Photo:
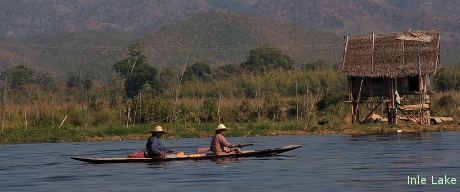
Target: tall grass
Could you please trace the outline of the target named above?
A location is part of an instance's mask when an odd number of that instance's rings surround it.
[[[269,71],[264,74],[243,74],[222,79],[202,82],[186,82],[180,88],[177,100],[174,93],[155,94],[147,92],[138,97],[127,99],[119,87],[93,89],[85,91],[71,90],[48,92],[41,91],[37,86],[24,86],[19,89],[2,92],[6,99],[1,105],[3,131],[1,136],[2,142],[36,142],[83,141],[90,138],[107,137],[120,137],[124,135],[144,135],[153,125],[164,125],[176,133],[170,137],[199,137],[212,136],[214,127],[221,123],[234,128],[228,135],[235,136],[247,136],[307,133],[342,132],[350,112],[349,104],[343,102],[345,78],[338,76],[329,69],[315,71]],[[460,92],[451,91],[432,94],[431,99],[431,116],[452,116],[455,120],[460,118],[459,108]],[[359,108],[362,119],[374,108],[375,104],[363,105]],[[381,105],[375,111],[385,117],[385,106]],[[403,101],[411,99],[408,95]]]

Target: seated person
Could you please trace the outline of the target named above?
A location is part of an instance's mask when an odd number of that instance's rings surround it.
[[[224,124],[219,124],[215,131],[215,135],[212,140],[210,150],[213,151],[214,154],[219,155],[227,154],[232,153],[238,153],[242,151],[239,148],[242,148],[243,146],[244,145],[240,144],[235,145],[228,142],[227,142],[225,138],[226,130],[230,128],[226,128]],[[238,148],[234,150],[231,150],[229,149],[234,147],[240,147]]]
[[[166,148],[161,142],[159,138],[169,132],[164,131],[162,127],[157,125],[153,131],[151,131],[152,134],[148,140],[146,144],[147,153],[147,157],[152,158],[165,157],[165,154],[168,153],[176,153],[176,151],[171,149]]]

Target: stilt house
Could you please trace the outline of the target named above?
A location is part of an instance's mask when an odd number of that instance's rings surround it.
[[[342,61],[338,65],[338,70],[339,74],[346,75],[348,80],[349,95],[348,95],[353,123],[360,122],[372,115],[377,108],[383,103],[382,108],[390,124],[397,124],[397,117],[404,117],[410,120],[414,123],[425,124],[430,124],[430,105],[429,95],[432,94],[430,87],[430,76],[435,74],[439,62],[440,44],[439,46],[440,32],[437,30],[430,30],[426,31],[407,31],[395,33],[346,36],[344,38]],[[370,104],[372,104],[370,113],[360,114],[360,107],[365,107]],[[406,96],[417,99],[410,101],[401,100],[402,104],[397,102]]]

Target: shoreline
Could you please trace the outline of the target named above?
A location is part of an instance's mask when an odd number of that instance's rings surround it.
[[[234,129],[227,133],[227,137],[246,137],[269,136],[296,135],[321,135],[330,134],[363,135],[397,134],[399,129],[401,134],[408,133],[436,132],[451,131],[460,131],[460,126],[456,123],[432,125],[415,125],[405,122],[392,126],[383,123],[369,124],[341,125],[334,126],[332,125],[320,125],[305,127],[301,124],[293,123],[284,123],[276,126],[261,123],[233,124]],[[117,140],[146,140],[150,135],[149,131],[152,127],[149,125],[142,125],[134,128],[118,127],[105,127],[81,128],[77,127],[60,129],[52,128],[32,129],[26,130],[16,129],[12,128],[0,133],[0,144],[36,143],[82,142],[114,141]],[[212,137],[214,134],[213,128],[214,124],[203,124],[201,125],[192,125],[188,127],[182,126],[173,127],[171,133],[165,135],[165,139],[198,138]]]
[[[395,126],[392,127],[388,125],[380,126],[371,125],[363,129],[361,128],[357,128],[352,126],[348,126],[340,131],[335,131],[328,129],[322,129],[314,132],[294,130],[282,130],[267,132],[266,134],[246,135],[233,135],[228,137],[246,137],[269,136],[298,135],[320,135],[333,134],[356,135],[364,135],[397,134],[399,129],[401,134],[405,134],[437,132],[454,131],[460,131],[460,127],[456,128],[456,124],[450,124],[448,125],[411,125],[410,127],[404,126],[403,127]],[[88,138],[88,140],[83,142],[111,141],[120,140],[146,140],[149,136],[149,134],[131,134],[133,135],[128,135],[108,137],[98,137]],[[181,137],[175,136],[173,133],[165,136],[167,140],[171,139],[194,138],[199,138],[212,137],[214,134],[205,135],[198,137]]]

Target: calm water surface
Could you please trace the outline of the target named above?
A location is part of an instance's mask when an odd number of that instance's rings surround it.
[[[330,135],[287,136],[228,138],[231,143],[254,143],[248,149],[260,149],[276,147],[292,144],[302,144],[301,148],[272,157],[257,158],[248,157],[225,162],[218,162],[210,160],[195,160],[155,163],[101,164],[89,164],[70,159],[71,156],[98,157],[123,157],[135,151],[144,149],[145,141],[125,141],[61,143],[19,144],[0,145],[0,191],[227,191],[231,190],[244,191],[372,191],[380,190],[395,191],[431,191],[440,189],[459,190],[460,184],[437,184],[438,178],[447,176],[452,183],[452,177],[460,181],[460,152],[458,144],[460,132],[431,133],[369,136]],[[186,153],[193,153],[197,148],[209,146],[210,138],[180,139],[162,141],[165,145]],[[408,177],[426,178],[425,184],[414,182],[408,184]]]

